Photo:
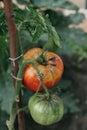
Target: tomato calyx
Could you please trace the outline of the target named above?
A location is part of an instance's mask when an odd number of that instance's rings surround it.
[[[48,101],[49,102],[53,99],[55,99],[55,101],[58,99],[54,98],[57,96],[55,93],[53,94],[49,92],[48,93],[46,92],[41,93],[37,92],[36,95],[36,96],[42,100]],[[47,89],[47,91],[48,91],[48,90]]]
[[[39,95],[38,93],[37,98],[38,96],[41,100],[50,101],[51,97],[52,96],[48,93],[49,94],[45,93],[42,95],[43,94]]]
[[[49,64],[50,61],[54,62],[56,59],[56,57],[49,58],[47,61],[46,54],[47,53],[42,52],[40,56],[38,57],[36,61],[41,64],[45,66],[48,65],[56,66],[56,64],[50,63]]]
[[[45,66],[47,65],[47,61],[45,56],[43,51],[37,59],[37,62]]]

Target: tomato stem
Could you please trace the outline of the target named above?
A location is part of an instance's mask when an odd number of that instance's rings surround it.
[[[34,67],[39,75],[40,83],[40,85],[38,87],[37,94],[41,85],[42,86],[43,86],[44,89],[47,95],[49,96],[49,93],[46,87],[42,81],[42,77],[40,76],[41,74],[41,72],[36,65],[35,62],[32,62],[33,67]]]
[[[24,78],[23,77],[24,70],[25,68],[28,64],[32,64],[33,66],[36,70],[39,76],[40,80],[40,85],[37,91],[39,91],[40,86],[43,86],[44,89],[48,97],[49,97],[49,93],[46,87],[42,81],[40,74],[41,76],[41,72],[38,68],[35,63],[36,63],[37,59],[31,60],[26,60],[22,59],[22,62],[17,75],[16,82],[15,86],[14,97],[12,105],[12,111],[11,109],[10,119],[7,123],[9,130],[16,130],[14,128],[14,124],[16,117],[18,113],[18,111],[26,110],[23,108],[18,109],[20,108],[17,106],[17,102],[18,104],[20,100],[19,99],[20,97],[19,96],[21,89],[21,80],[18,79],[20,79]]]
[[[24,111],[28,109],[28,106],[24,106],[26,107],[19,108],[17,112],[18,113],[22,111]]]
[[[47,97],[49,97],[49,93],[47,88],[42,81],[40,81],[42,85],[40,86],[44,86],[43,87],[47,95]]]
[[[7,125],[9,130],[15,130],[14,125],[15,120],[18,113],[19,108],[17,104],[17,102],[18,104],[20,100],[18,99],[21,97],[19,97],[21,89],[21,80],[17,80],[19,79],[22,79],[23,73],[26,66],[27,65],[32,63],[32,61],[24,61],[23,59],[23,61],[18,72],[15,86],[14,96],[13,100],[12,107],[10,115],[10,118],[8,122],[7,120]]]

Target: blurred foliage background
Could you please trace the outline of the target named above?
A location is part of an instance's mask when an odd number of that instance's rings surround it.
[[[22,48],[23,53],[30,48],[35,47],[39,47],[43,48],[44,44],[44,43],[48,43],[48,49],[53,51],[53,50],[61,56],[64,62],[65,68],[65,69],[62,80],[53,88],[53,91],[58,93],[58,95],[60,95],[64,102],[65,109],[65,113],[63,118],[60,122],[50,126],[45,127],[37,124],[32,120],[30,116],[25,115],[26,119],[26,123],[27,129],[36,130],[36,129],[41,130],[47,129],[48,130],[58,130],[56,129],[65,130],[87,130],[87,123],[86,125],[87,117],[87,87],[86,89],[87,83],[87,33],[82,30],[83,29],[77,28],[75,27],[82,22],[85,18],[84,14],[79,12],[79,7],[78,7],[72,3],[67,0],[29,0],[31,1],[25,0],[18,0],[19,5],[25,5],[27,8],[27,10],[20,9],[18,5],[13,4],[13,8],[15,17],[15,21],[18,32],[18,41]],[[6,120],[8,119],[11,107],[12,100],[14,91],[13,85],[13,81],[11,75],[9,56],[9,36],[6,22],[4,8],[0,9],[0,130],[6,130]],[[43,29],[44,24],[48,23],[51,27],[51,23],[55,28],[59,36],[61,45],[63,47],[59,48],[57,47],[59,40],[54,34],[55,38],[56,39],[53,39],[47,40],[49,36],[46,31],[46,30]],[[25,105],[32,94],[32,92],[27,92],[27,90],[23,88],[23,101]],[[65,9],[70,10],[74,13],[70,13],[69,15],[65,15],[64,12]],[[50,42],[54,41],[55,45]],[[43,20],[40,16],[44,16]],[[21,52],[19,48],[19,56]],[[38,16],[37,14],[38,11]]]

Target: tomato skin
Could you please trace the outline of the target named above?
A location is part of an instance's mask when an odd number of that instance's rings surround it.
[[[64,108],[62,100],[58,96],[53,94],[52,96],[51,94],[49,100],[46,96],[46,94],[38,93],[37,95],[33,95],[30,99],[28,103],[28,107],[31,115],[33,119],[33,120],[42,125],[50,125],[55,123],[59,121],[60,121],[63,116],[64,112]]]
[[[48,89],[53,87],[61,78],[64,70],[64,67],[62,59],[56,54],[52,52],[45,51],[45,58],[47,62],[47,65],[40,64],[39,62],[36,62],[36,65],[43,75],[42,80],[42,81]],[[38,88],[40,86],[39,92],[40,91],[44,90],[42,86],[41,87],[40,84],[40,79],[38,74],[34,67],[30,64],[28,65],[27,65],[24,71],[23,79],[23,83],[26,88],[33,91],[36,91]],[[26,60],[32,60],[36,58],[40,55],[41,55],[42,51],[42,49],[38,48],[34,48],[25,53],[24,58]],[[51,59],[53,60],[48,60]]]

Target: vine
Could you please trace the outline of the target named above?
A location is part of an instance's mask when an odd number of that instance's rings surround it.
[[[17,114],[19,114],[19,113],[24,111],[27,107],[26,106],[22,108],[21,108],[16,104],[19,103],[20,99],[19,94],[20,96],[21,86],[21,82],[20,78],[21,80],[24,72],[25,67],[30,64],[34,65],[33,66],[36,70],[39,76],[40,76],[41,72],[40,71],[37,67],[35,63],[36,61],[40,56],[36,59],[34,60],[29,60],[27,61],[23,60],[21,64],[20,68],[17,75],[15,87],[14,97],[12,105],[12,109],[10,114],[10,118],[6,123],[8,127],[9,130],[15,130],[14,125],[14,124]],[[46,87],[43,83],[40,77],[40,83],[43,87],[48,97],[49,95],[48,91]],[[38,93],[39,89],[39,86],[38,89],[36,93]]]

